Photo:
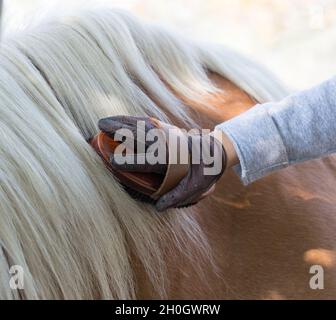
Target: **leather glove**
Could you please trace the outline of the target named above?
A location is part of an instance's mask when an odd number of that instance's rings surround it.
[[[171,190],[159,198],[156,204],[157,211],[163,211],[172,208],[186,207],[197,203],[202,199],[213,191],[216,183],[224,172],[227,164],[226,153],[222,143],[211,134],[204,135],[200,132],[192,133],[184,133],[188,141],[188,148],[189,158],[192,159],[187,175]],[[143,137],[152,129],[157,129],[154,119],[147,117],[116,116],[103,119],[98,122],[99,129],[114,138],[118,130],[127,128],[132,135],[134,140],[132,145],[137,146],[139,131]],[[150,172],[164,174],[167,169],[167,163],[150,164],[146,162],[144,164],[130,163],[119,164],[112,153],[110,156],[110,163],[116,170],[147,173]],[[140,141],[146,152],[154,141]],[[215,166],[220,169],[216,169],[214,174],[205,174],[206,171]],[[211,159],[202,152],[203,148],[209,151],[205,153],[212,158]],[[138,125],[141,120],[142,126]],[[166,144],[166,140],[161,142]]]

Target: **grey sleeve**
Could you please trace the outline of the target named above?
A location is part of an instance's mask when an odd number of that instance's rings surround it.
[[[216,128],[224,131],[232,141],[241,163],[235,169],[241,178],[244,184],[248,184],[274,171],[296,163],[324,156],[336,152],[336,78],[332,78],[318,86],[306,91],[299,92],[279,102],[262,104],[257,105],[241,115],[219,125]]]

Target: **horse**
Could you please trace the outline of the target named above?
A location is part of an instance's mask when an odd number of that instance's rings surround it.
[[[134,200],[121,186],[87,142],[98,132],[97,123],[100,118],[113,115],[151,116],[187,129],[196,127],[213,129],[215,125],[238,115],[259,103],[278,100],[288,94],[287,89],[265,68],[226,47],[192,40],[156,24],[145,22],[127,12],[109,9],[77,10],[70,14],[52,17],[3,38],[0,50],[0,271],[0,299],[7,299],[323,299],[336,298],[336,240],[334,233],[336,226],[336,200],[333,192],[336,182],[334,156],[284,169],[244,188],[234,172],[228,171],[218,185],[215,193],[195,206],[159,213],[150,205]],[[324,287],[317,289],[311,287],[312,267],[318,265],[324,271]],[[23,288],[11,288],[12,266],[20,266],[24,279]]]

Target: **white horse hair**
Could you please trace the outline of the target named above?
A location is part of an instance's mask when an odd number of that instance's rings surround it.
[[[86,141],[97,132],[97,120],[108,115],[150,115],[165,121],[171,115],[190,125],[187,109],[167,88],[166,83],[180,95],[194,100],[215,89],[208,79],[206,71],[210,69],[231,80],[261,102],[280,98],[286,93],[282,86],[267,72],[252,62],[221,46],[212,46],[185,39],[158,26],[145,23],[122,11],[106,9],[85,11],[50,20],[6,38],[0,49],[0,198],[0,298],[51,299],[136,298],[136,284],[132,264],[132,255],[138,258],[159,297],[164,297],[170,280],[165,270],[164,244],[173,241],[187,256],[191,242],[205,260],[211,259],[211,251],[199,225],[192,215],[192,210],[172,210],[168,213],[159,215],[151,206],[134,201],[118,184]],[[13,265],[21,265],[24,271],[24,291],[13,291],[9,286],[9,268]],[[199,257],[188,257],[196,265],[200,264]]]

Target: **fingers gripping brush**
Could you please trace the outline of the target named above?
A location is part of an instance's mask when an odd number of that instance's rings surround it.
[[[121,142],[114,140],[109,134],[100,131],[90,142],[91,145],[103,160],[107,167],[130,195],[134,199],[147,203],[155,204],[160,197],[171,190],[179,184],[179,183],[188,173],[190,165],[189,163],[185,164],[177,163],[176,159],[180,159],[180,155],[175,153],[180,151],[178,150],[169,150],[169,144],[167,141],[168,159],[166,174],[148,173],[144,173],[118,170],[113,167],[110,162],[110,155],[115,153]],[[174,130],[170,130],[171,126],[158,121],[156,123],[157,128],[161,129],[168,135],[169,132],[170,137],[174,134],[180,138],[182,137]]]

